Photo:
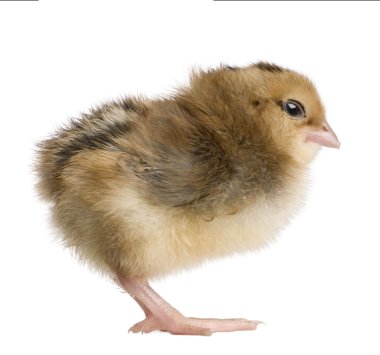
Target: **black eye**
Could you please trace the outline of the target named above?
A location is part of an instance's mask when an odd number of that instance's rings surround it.
[[[289,100],[284,102],[283,102],[282,106],[284,111],[292,118],[295,119],[300,119],[306,116],[305,113],[304,109],[301,103],[298,102],[294,100]]]

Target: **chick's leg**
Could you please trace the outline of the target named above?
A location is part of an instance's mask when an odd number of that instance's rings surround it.
[[[143,332],[147,333],[156,330],[166,331],[175,334],[200,335],[210,335],[214,332],[225,332],[243,330],[255,330],[260,321],[251,321],[244,319],[239,319],[187,318],[163,299],[151,288],[146,280],[141,280],[119,276],[118,280],[120,284],[136,301],[144,311],[146,318],[129,329],[133,332]]]

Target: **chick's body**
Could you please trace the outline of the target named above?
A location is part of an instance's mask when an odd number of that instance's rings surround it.
[[[107,104],[73,121],[54,136],[40,144],[37,168],[39,175],[39,190],[44,198],[52,202],[54,223],[62,230],[64,241],[86,260],[105,272],[126,280],[145,280],[202,262],[207,259],[256,248],[268,242],[298,208],[303,196],[307,164],[315,155],[321,142],[314,139],[306,143],[308,132],[327,132],[331,135],[330,128],[326,129],[323,107],[311,82],[295,72],[263,63],[243,68],[224,67],[206,72],[199,72],[192,75],[189,88],[180,89],[173,97],[157,100],[130,98]],[[301,119],[288,118],[284,104],[290,99],[301,103],[307,114]],[[157,317],[148,318],[152,309],[143,307],[152,329],[164,329],[157,324]],[[126,282],[120,281],[131,294],[138,293]]]

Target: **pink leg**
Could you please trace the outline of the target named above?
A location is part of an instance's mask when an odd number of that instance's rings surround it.
[[[169,332],[173,334],[204,335],[210,335],[214,332],[226,332],[244,330],[252,330],[256,329],[257,325],[261,323],[260,321],[251,321],[244,319],[239,319],[187,318],[158,295],[149,285],[147,281],[123,277],[118,276],[118,280],[120,284],[136,301],[142,308],[146,316],[146,319],[136,324],[129,330],[133,332],[142,332],[147,333],[156,330],[160,330]]]

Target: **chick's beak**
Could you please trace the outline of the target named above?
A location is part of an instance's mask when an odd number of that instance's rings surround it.
[[[338,148],[340,147],[340,143],[336,135],[326,120],[325,120],[321,129],[315,129],[308,132],[306,137],[306,141],[313,142],[319,144],[323,146],[334,148]]]

